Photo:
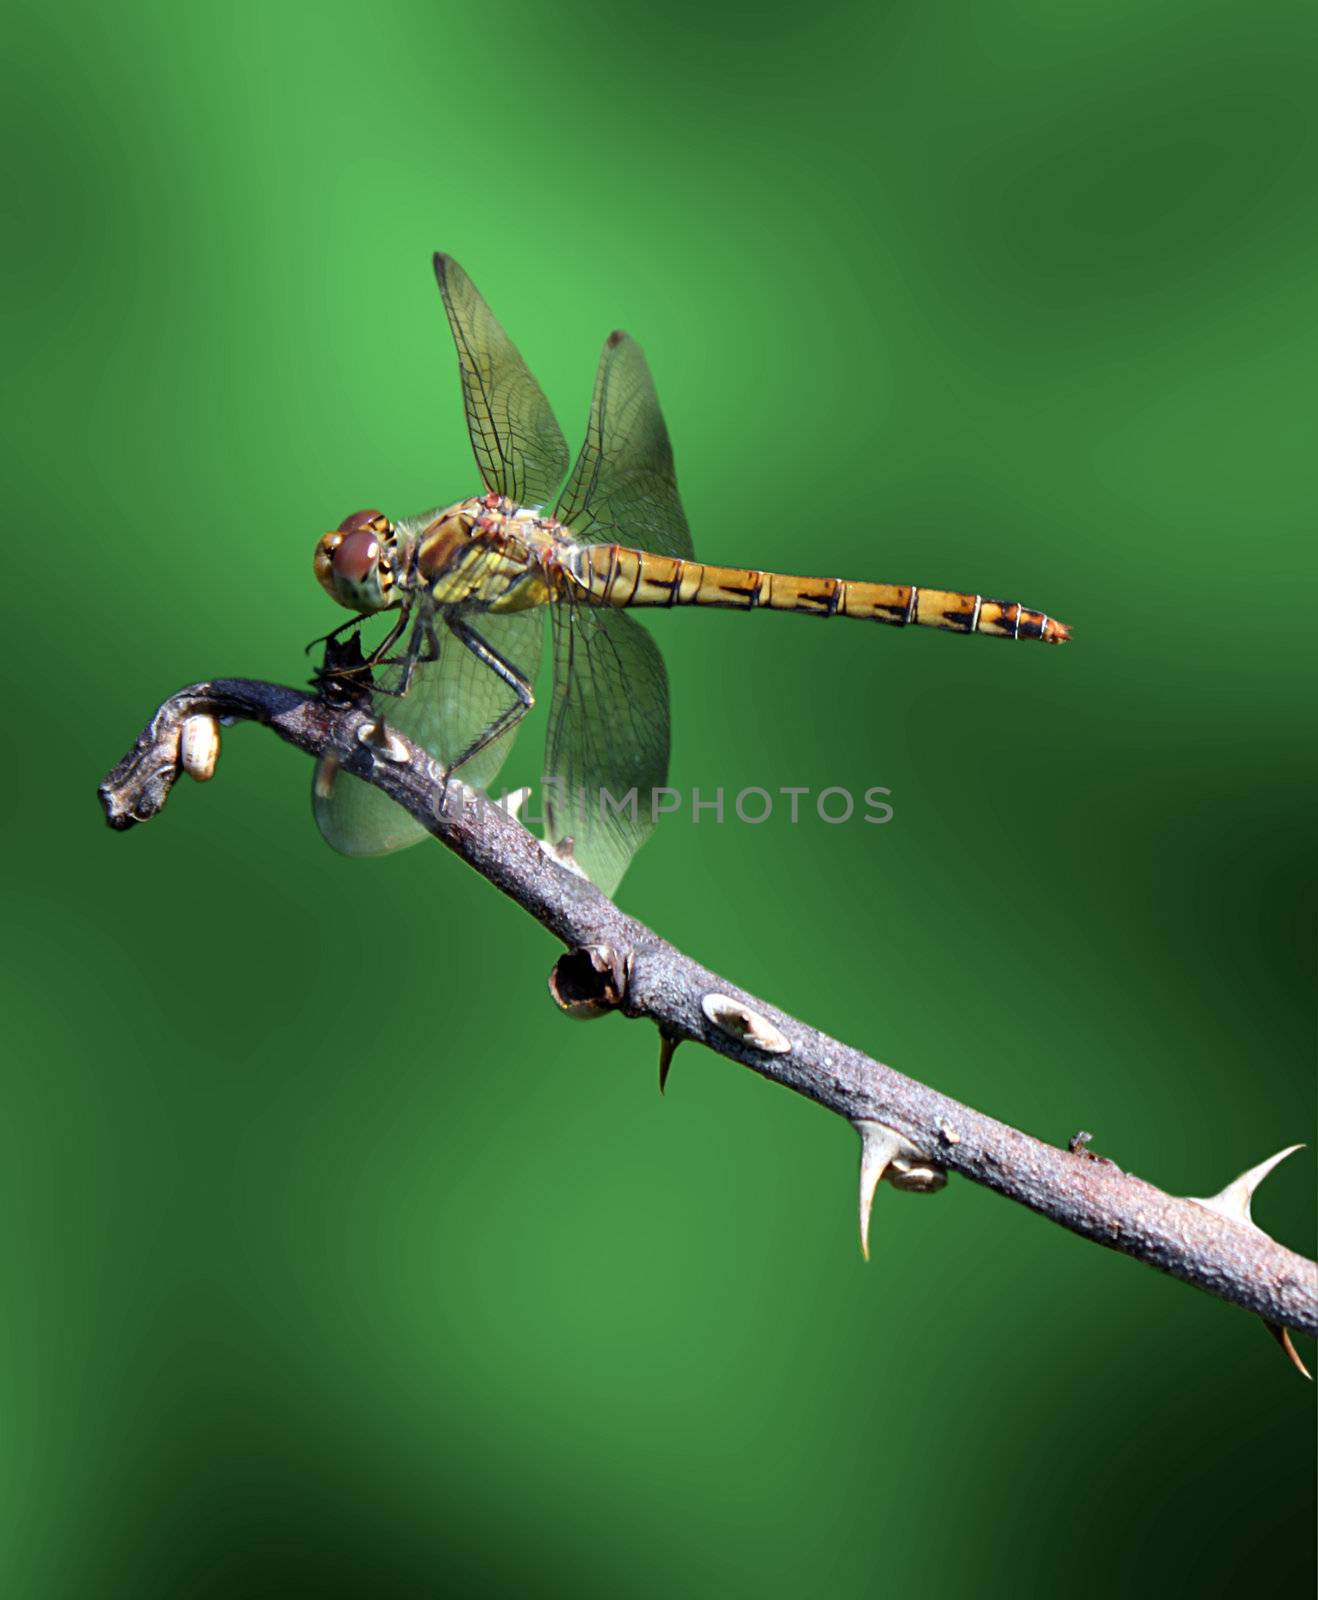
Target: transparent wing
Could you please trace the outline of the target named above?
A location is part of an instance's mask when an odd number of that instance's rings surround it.
[[[376,695],[377,713],[448,768],[517,701],[516,693],[485,665],[438,620],[439,659],[418,663],[406,696]],[[322,835],[339,852],[351,856],[377,856],[400,850],[427,836],[423,826],[374,787],[338,771],[331,756],[318,763],[313,782],[313,811]],[[539,609],[501,615],[486,614],[474,619],[473,630],[527,681],[533,683],[543,656],[544,621]],[[488,789],[502,767],[518,728],[514,724],[456,769],[456,775],[471,787]],[[391,668],[381,681],[389,688],[398,679],[402,668]]]
[[[417,667],[426,674],[413,730],[402,728],[449,769],[518,700],[515,692],[440,623],[440,660]],[[543,610],[537,609],[497,615],[485,612],[467,620],[468,627],[507,661],[522,678],[533,683],[542,662],[544,637]],[[487,789],[494,781],[512,745],[517,729],[514,724],[455,770],[467,786]],[[401,704],[408,705],[418,693],[416,682]]]
[[[427,837],[427,830],[409,814],[374,787],[340,771],[335,757],[330,754],[319,759],[313,775],[312,811],[322,836],[339,853],[353,857],[372,857],[390,854],[412,845]]]
[[[613,894],[634,854],[654,827],[654,792],[665,784],[669,752],[668,684],[662,658],[648,631],[620,610],[577,606],[565,601],[553,607],[554,682],[546,750],[545,793],[546,836],[553,845],[572,839],[574,859],[605,894]]]
[[[607,339],[601,356],[585,441],[556,510],[557,518],[580,534],[582,543],[614,543],[685,559],[693,555],[691,537],[678,494],[671,447],[652,378],[640,347],[624,333],[615,332]]]
[[[504,495],[520,506],[539,507],[552,503],[568,469],[568,447],[547,400],[518,351],[464,271],[450,256],[435,254],[434,269],[457,348],[469,433],[479,468],[487,488]]]

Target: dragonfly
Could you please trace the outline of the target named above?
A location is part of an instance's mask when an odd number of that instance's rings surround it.
[[[387,635],[362,661],[379,715],[434,755],[445,774],[489,791],[534,700],[550,617],[552,684],[543,773],[543,816],[547,846],[611,895],[657,821],[653,796],[666,785],[670,746],[669,690],[663,660],[651,634],[627,612],[640,608],[700,606],[851,618],[1017,640],[1063,643],[1069,628],[1042,612],[980,595],[908,585],[793,575],[697,562],[677,486],[671,444],[641,346],[621,331],[609,334],[599,362],[584,442],[569,473],[569,450],[547,398],[472,281],[452,257],[436,253],[433,267],[456,349],[468,430],[485,493],[396,521],[377,510],[358,510],[318,541],[315,574],[332,599],[357,614],[335,634],[379,613],[395,613]],[[322,759],[313,782],[313,810],[323,836],[341,853],[355,856],[389,854],[427,836],[422,825],[376,789],[340,772],[332,756]]]

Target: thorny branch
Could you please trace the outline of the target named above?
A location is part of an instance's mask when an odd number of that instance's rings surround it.
[[[550,982],[559,1004],[585,1014],[613,1008],[658,1024],[663,1073],[678,1042],[694,1040],[850,1120],[862,1136],[861,1229],[865,1241],[874,1186],[885,1173],[897,1188],[931,1189],[950,1171],[980,1183],[1091,1240],[1109,1246],[1259,1315],[1288,1348],[1287,1327],[1318,1335],[1318,1266],[1277,1244],[1249,1220],[1249,1197],[1275,1161],[1260,1164],[1209,1202],[1174,1197],[1084,1150],[1086,1135],[1077,1135],[1066,1149],[1055,1148],[937,1093],[744,992],[685,956],[560,863],[520,824],[490,803],[454,804],[454,791],[473,802],[472,794],[451,783],[430,756],[392,734],[382,744],[366,704],[336,705],[318,695],[252,680],[217,680],[187,688],[166,701],[99,790],[110,826],[124,830],[159,813],[181,768],[180,741],[208,725],[194,717],[261,722],[312,757],[332,753],[345,771],[377,786],[568,946]],[[195,776],[198,759],[189,746],[184,754]]]

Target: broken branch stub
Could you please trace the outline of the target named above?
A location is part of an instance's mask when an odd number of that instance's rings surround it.
[[[627,960],[609,944],[590,944],[569,950],[555,963],[548,980],[548,987],[555,1002],[567,1015],[584,1020],[599,1017],[619,1008],[625,999],[627,982]]]

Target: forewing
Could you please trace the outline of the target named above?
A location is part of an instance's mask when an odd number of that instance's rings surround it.
[[[376,714],[432,754],[446,770],[518,699],[514,692],[437,619],[439,659],[417,663],[408,693],[403,697],[376,695]],[[375,787],[334,769],[332,756],[319,762],[313,782],[313,811],[322,835],[338,852],[352,856],[377,856],[400,850],[427,836],[423,826]],[[543,654],[544,614],[539,609],[500,615],[486,614],[474,620],[474,630],[529,682],[534,682]],[[514,725],[456,770],[455,775],[470,787],[488,789],[497,776],[517,731]],[[382,681],[390,688],[402,669],[393,668]]]
[[[648,632],[623,611],[563,604],[553,607],[554,684],[546,749],[545,798],[546,836],[556,846],[571,838],[575,861],[605,894],[613,894],[633,855],[654,828],[654,791],[666,784],[669,750],[668,685],[662,657]]]
[[[456,345],[470,436],[481,475],[488,489],[508,497],[519,506],[541,507],[552,503],[568,469],[568,447],[547,400],[522,357],[462,268],[450,256],[435,254],[434,269]]]
[[[622,332],[611,333],[602,351],[585,441],[557,509],[557,518],[579,533],[582,543],[615,543],[687,560],[693,556],[692,541],[677,489],[671,447],[652,378],[640,346]]]

